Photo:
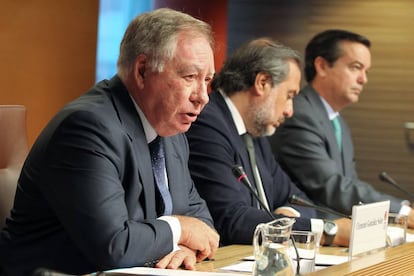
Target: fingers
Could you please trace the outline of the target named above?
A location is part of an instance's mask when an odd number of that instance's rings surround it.
[[[292,208],[280,207],[273,212],[276,214],[291,217],[299,217],[300,215],[301,214],[296,211],[294,213]]]
[[[207,258],[213,258],[219,244],[219,236],[217,232],[206,224],[200,220],[194,218],[181,216],[177,216],[180,222],[182,231],[181,240],[180,238],[179,244],[185,246],[198,252],[197,255],[197,261],[201,261]]]
[[[408,227],[410,228],[414,228],[414,209],[412,209],[408,215]]]
[[[167,255],[159,261],[156,265],[157,269],[158,268],[177,269],[182,266],[186,269],[189,270],[193,270],[195,269],[196,257],[194,252],[187,248],[180,246],[181,249],[173,252]]]

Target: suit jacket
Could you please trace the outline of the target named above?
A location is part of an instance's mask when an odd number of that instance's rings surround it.
[[[210,102],[204,109],[197,120],[186,134],[190,144],[190,159],[189,164],[191,175],[200,194],[206,201],[223,244],[229,244],[238,243],[251,244],[255,227],[260,223],[272,220],[266,212],[257,208],[257,202],[247,188],[237,181],[232,172],[232,167],[237,164],[243,166],[251,182],[253,183],[253,176],[248,155],[243,139],[238,133],[230,112],[221,94],[213,91],[210,95]],[[305,196],[290,180],[276,162],[271,152],[270,146],[266,138],[255,138],[254,143],[257,163],[270,208],[274,210],[278,207],[287,205],[288,197],[293,194]],[[306,208],[300,209],[303,217],[297,218],[293,229],[310,230],[310,220],[305,217],[315,216],[315,210]]]
[[[348,215],[352,213],[352,206],[360,202],[368,203],[386,200],[391,200],[391,212],[399,212],[402,200],[377,191],[369,184],[359,179],[355,167],[354,149],[350,131],[345,121],[340,117],[342,132],[343,149],[341,154],[336,143],[333,125],[319,96],[311,86],[306,86],[294,100],[294,115],[290,118],[279,128],[274,136],[270,138],[273,151],[281,165],[291,177],[307,194],[315,203],[331,208]]]
[[[41,134],[28,155],[19,179],[14,206],[0,239],[0,263],[10,275],[28,274],[33,268],[44,267],[68,273],[83,274],[95,271],[121,267],[140,266],[164,256],[173,249],[171,229],[165,221],[157,220],[153,177],[149,150],[141,122],[128,92],[117,76],[109,81],[102,81],[88,92],[68,105],[54,117]],[[188,144],[184,134],[165,138],[166,167],[173,204],[173,213],[197,217],[213,227],[212,220],[204,200],[199,197],[188,171]]]

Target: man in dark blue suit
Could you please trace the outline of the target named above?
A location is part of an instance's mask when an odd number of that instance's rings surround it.
[[[191,179],[188,167],[188,144],[184,134],[208,101],[207,85],[214,75],[214,63],[211,30],[209,25],[188,15],[168,9],[160,9],[139,16],[131,22],[122,41],[117,76],[98,83],[89,91],[63,108],[44,129],[33,146],[22,169],[13,208],[0,237],[0,275],[30,275],[35,268],[43,267],[71,274],[87,274],[95,271],[134,266],[153,265],[162,268],[176,268],[181,266],[192,270],[196,261],[200,261],[207,257],[212,258],[218,246],[219,238],[204,200],[200,198]],[[164,149],[164,154],[160,153],[151,158],[153,140],[160,141],[158,149]]]
[[[191,175],[200,194],[206,201],[212,215],[223,244],[244,243],[250,244],[257,224],[270,221],[271,217],[257,203],[248,188],[239,183],[232,173],[232,168],[237,164],[243,166],[252,184],[270,212],[274,212],[276,217],[285,216],[295,217],[294,229],[309,230],[322,234],[324,221],[313,218],[316,212],[310,208],[289,206],[288,199],[293,194],[306,198],[305,194],[297,188],[275,161],[268,141],[265,136],[272,135],[278,126],[293,113],[292,104],[293,97],[299,92],[300,78],[300,58],[297,52],[283,45],[266,38],[251,40],[241,47],[227,60],[222,69],[213,80],[209,103],[187,133],[190,147],[190,159],[189,163]],[[347,245],[349,241],[350,219],[340,219],[335,222],[339,227],[335,236],[331,237],[334,244]],[[255,152],[256,166],[252,163],[244,141],[247,134],[252,137]],[[327,239],[325,235],[321,235],[322,244]]]

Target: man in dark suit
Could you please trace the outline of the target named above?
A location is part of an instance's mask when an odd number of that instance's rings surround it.
[[[160,9],[137,17],[131,22],[123,38],[118,63],[118,76],[98,83],[89,91],[63,108],[44,129],[31,149],[20,176],[13,209],[1,234],[0,245],[0,275],[29,275],[35,268],[42,267],[72,274],[83,274],[115,268],[148,265],[164,268],[176,268],[182,265],[188,269],[193,269],[194,263],[207,257],[212,258],[218,246],[219,238],[204,200],[197,193],[188,170],[188,145],[184,134],[208,101],[207,85],[214,75],[214,65],[211,30],[209,25],[188,15],[168,9]],[[160,141],[159,148],[164,148],[164,154],[154,155],[154,169],[150,155],[152,140]]]
[[[251,41],[242,46],[227,60],[222,69],[213,79],[209,103],[187,133],[190,147],[190,171],[198,191],[207,202],[223,244],[243,243],[251,244],[255,227],[260,223],[272,221],[268,213],[260,206],[247,187],[239,183],[232,173],[232,168],[236,165],[243,166],[253,186],[270,212],[274,212],[277,217],[284,215],[294,217],[296,221],[294,229],[307,230],[322,233],[323,221],[313,218],[316,212],[312,209],[289,206],[288,199],[293,194],[307,198],[290,180],[274,159],[268,140],[263,136],[271,135],[284,119],[292,115],[292,99],[299,92],[300,75],[300,57],[296,52],[285,46],[266,38]],[[341,219],[337,221],[340,229],[334,239],[334,244],[347,245],[349,241],[350,219]],[[252,136],[256,165],[251,162],[244,139]],[[322,243],[326,240],[323,235]]]
[[[327,30],[316,35],[307,45],[305,56],[305,74],[308,85],[304,87],[294,102],[295,115],[287,120],[274,136],[270,138],[274,153],[281,165],[291,177],[307,194],[310,198],[318,204],[326,206],[345,214],[351,214],[352,206],[360,202],[367,203],[390,200],[390,211],[409,214],[409,225],[414,226],[414,214],[410,207],[403,200],[383,193],[376,190],[368,183],[358,178],[355,165],[354,150],[350,131],[345,121],[339,114],[347,105],[357,102],[365,84],[368,80],[367,73],[371,65],[370,42],[367,38],[358,34],[343,30]]]

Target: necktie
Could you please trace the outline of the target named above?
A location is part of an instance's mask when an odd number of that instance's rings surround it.
[[[339,150],[342,151],[342,135],[340,122],[339,117],[339,115],[332,119],[332,123],[334,127],[335,135]]]
[[[263,187],[259,172],[257,167],[254,147],[253,140],[250,134],[246,133],[243,136],[245,142],[249,157],[250,161],[250,164],[252,168],[254,178],[256,185],[256,190],[260,199],[264,203],[265,207],[269,210],[269,208],[265,193]]]
[[[161,137],[157,136],[157,138],[149,144],[149,150],[150,148],[152,167],[156,184],[161,197],[162,201],[157,203],[157,210],[159,215],[172,215],[172,201],[170,193],[168,189],[166,177],[165,172],[166,171],[165,166],[164,145]]]

